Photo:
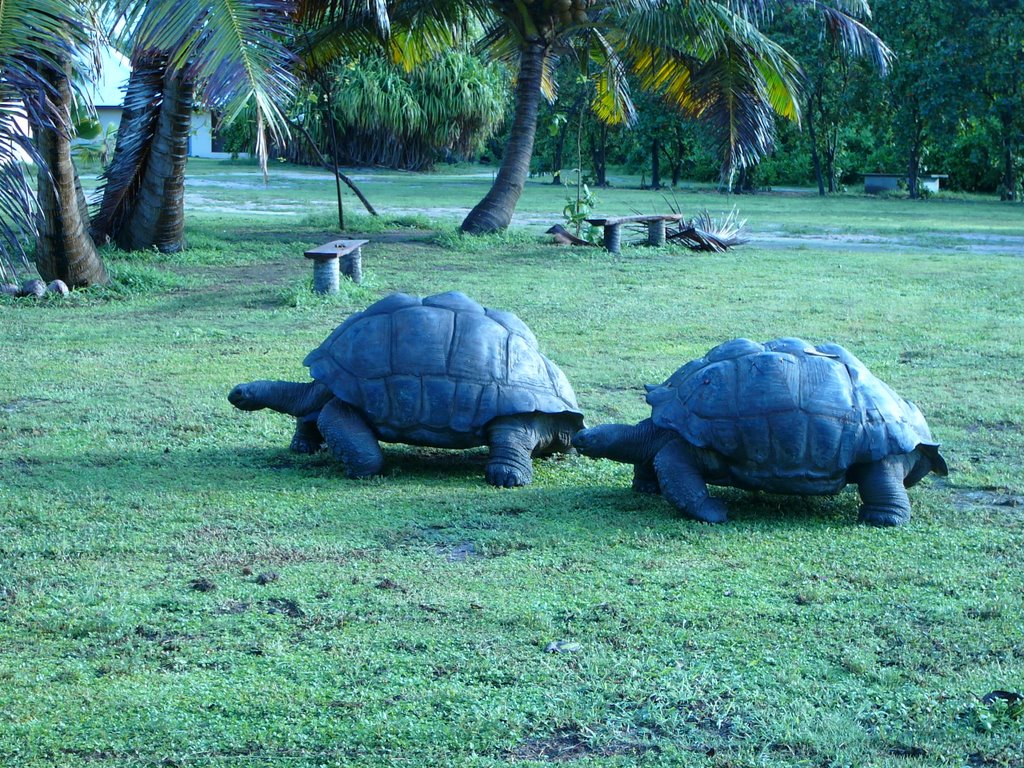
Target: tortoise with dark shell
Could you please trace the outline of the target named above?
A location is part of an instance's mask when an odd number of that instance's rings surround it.
[[[447,448],[490,447],[485,477],[493,485],[511,487],[532,482],[532,457],[571,449],[571,436],[584,425],[573,390],[559,368],[539,351],[537,340],[525,323],[509,312],[485,308],[462,293],[452,292],[421,298],[401,293],[392,294],[350,317],[303,360],[313,380],[306,383],[261,380],[237,385],[228,396],[230,403],[243,410],[270,409],[296,417],[297,424],[291,447],[295,452],[312,453],[326,445],[343,464],[349,477],[366,477],[380,473],[385,460],[378,441]]]
[[[870,373],[863,363],[836,343],[814,346],[793,337],[762,343],[737,338],[713,348],[703,357],[683,366],[661,385],[646,387],[653,415],[634,426],[611,423],[578,432],[572,442],[581,454],[634,464],[634,490],[661,494],[689,516],[712,524],[726,520],[725,503],[708,495],[708,484],[787,494],[835,494],[849,483],[857,484],[862,501],[859,520],[882,526],[903,524],[911,517],[907,489],[931,472],[946,476],[947,466],[920,410]]]

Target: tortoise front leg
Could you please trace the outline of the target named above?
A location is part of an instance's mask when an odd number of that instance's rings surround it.
[[[634,464],[634,470],[632,487],[635,492],[649,494],[659,494],[661,491],[657,474],[655,470],[653,462],[648,461]]]
[[[532,482],[532,455],[540,440],[532,424],[533,417],[510,416],[495,419],[489,427],[488,432],[490,453],[486,471],[487,482],[498,487],[516,487],[526,485]]]
[[[908,469],[905,455],[887,457],[877,462],[858,467],[852,475],[857,485],[862,502],[857,519],[861,522],[878,526],[892,526],[904,524],[910,520],[911,510],[908,496],[904,486],[904,479]]]
[[[658,451],[654,459],[654,469],[661,488],[661,494],[685,514],[698,520],[709,523],[723,522],[727,519],[725,503],[720,500],[710,497],[701,469],[695,460],[691,449],[682,441],[677,439],[671,441]]]
[[[312,414],[296,419],[296,428],[291,443],[290,449],[297,453],[312,454],[318,452],[324,444],[324,438],[317,426],[317,422],[321,411],[317,411]]]
[[[317,428],[335,457],[344,464],[347,476],[354,478],[369,477],[380,473],[383,467],[384,457],[375,434],[362,416],[354,409],[337,399],[333,399],[322,408],[316,424]]]

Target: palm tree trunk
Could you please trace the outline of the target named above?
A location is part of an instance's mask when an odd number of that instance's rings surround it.
[[[109,279],[102,261],[88,232],[88,213],[78,174],[71,157],[70,120],[71,91],[66,66],[63,72],[54,71],[48,78],[54,89],[52,97],[65,119],[61,130],[37,126],[39,154],[49,171],[39,173],[38,194],[42,217],[36,254],[36,266],[41,276],[48,281],[59,279],[73,287],[108,283]]]
[[[505,229],[510,223],[518,200],[528,177],[536,130],[541,91],[542,65],[547,50],[541,42],[532,41],[524,44],[520,53],[520,66],[516,88],[514,120],[509,141],[506,147],[502,162],[492,187],[485,197],[469,213],[461,226],[462,231],[471,234],[487,234]]]
[[[153,140],[135,204],[114,236],[118,246],[125,250],[139,250],[154,247],[165,253],[174,253],[184,249],[184,187],[189,135],[193,105],[194,83],[182,72],[166,71],[164,78],[161,108]]]
[[[133,58],[112,160],[103,171],[102,200],[91,222],[91,234],[95,242],[104,243],[112,240],[123,227],[125,220],[134,210],[141,180],[145,173],[161,108],[164,77],[167,69],[168,58],[166,54],[157,51],[144,53]]]

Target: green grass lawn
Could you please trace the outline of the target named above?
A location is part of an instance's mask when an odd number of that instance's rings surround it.
[[[453,232],[458,210],[480,199],[489,171],[463,167],[427,176],[367,172],[361,184],[374,203],[422,226],[428,209],[442,221],[437,235],[383,233],[375,221],[364,256],[365,282],[331,298],[314,298],[302,249],[330,238],[334,186],[323,173],[276,167],[266,188],[252,167],[194,162],[189,188],[191,250],[179,255],[105,253],[117,286],[41,302],[0,300],[0,766],[527,766],[558,762],[581,766],[1024,766],[1024,712],[980,697],[993,690],[1024,692],[1024,473],[1024,261],[1019,254],[967,249],[958,233],[1024,238],[1022,210],[979,199],[911,201],[776,195],[730,198],[699,190],[676,195],[686,209],[739,210],[754,232],[879,238],[878,248],[752,243],[721,256],[627,247],[617,258],[596,250],[555,248],[536,235],[544,216],[557,223],[567,190],[531,181],[519,211],[535,218],[505,237],[466,241]],[[857,495],[807,499],[717,490],[731,505],[731,522],[714,528],[682,518],[664,500],[632,493],[629,467],[569,456],[536,462],[533,486],[500,491],[483,483],[484,451],[453,452],[386,445],[386,474],[371,481],[347,481],[329,457],[291,454],[288,417],[235,411],[225,398],[232,385],[255,378],[305,379],[302,357],[346,316],[392,290],[426,294],[455,289],[523,317],[572,382],[589,424],[640,419],[647,413],[642,389],[725,338],[793,336],[841,342],[926,414],[952,470],[912,488],[913,520],[904,528],[882,530],[856,525]],[[621,188],[599,191],[601,213],[661,207],[662,194]],[[544,652],[560,640],[568,652]]]

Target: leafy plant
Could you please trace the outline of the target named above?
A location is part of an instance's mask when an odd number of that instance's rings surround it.
[[[568,225],[574,228],[576,236],[584,238],[591,242],[596,242],[598,228],[588,224],[586,231],[582,228],[593,211],[597,203],[597,197],[587,184],[583,184],[578,187],[576,194],[567,196],[563,212],[564,219]]]

